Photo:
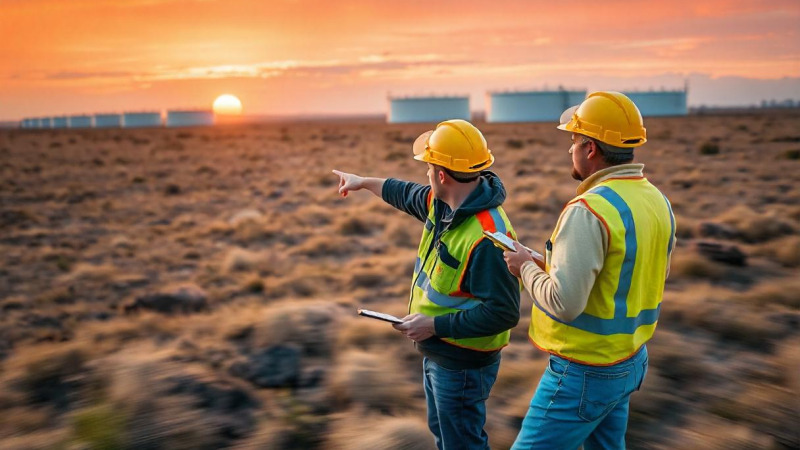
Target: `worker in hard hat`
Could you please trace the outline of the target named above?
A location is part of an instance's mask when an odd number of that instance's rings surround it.
[[[646,142],[646,133],[639,110],[629,98],[619,92],[594,92],[579,105],[565,111],[558,128],[571,134],[572,177],[580,182],[576,197],[565,207],[545,248],[544,268],[540,268],[519,243],[515,243],[517,251],[504,253],[510,271],[520,277],[534,301],[529,336],[535,346],[550,354],[547,368],[542,376],[513,449],[583,448],[588,449],[624,449],[630,395],[640,387],[647,371],[648,357],[645,343],[652,337],[658,320],[663,291],[675,242],[675,220],[668,199],[643,176],[643,164],[633,164],[634,150]]]
[[[394,327],[414,342],[423,357],[423,380],[428,409],[428,423],[439,449],[463,448],[474,449],[488,448],[488,437],[483,429],[485,422],[485,402],[498,374],[501,349],[509,343],[510,331],[518,322],[520,287],[519,280],[506,269],[501,250],[484,237],[483,231],[501,232],[512,238],[516,236],[512,226],[502,207],[506,192],[498,176],[489,170],[495,159],[480,131],[466,120],[448,120],[418,137],[413,145],[414,159],[428,163],[429,186],[393,179],[370,178],[334,171],[340,178],[339,191],[342,196],[361,189],[368,190],[396,208],[411,215],[424,224],[413,275],[408,314]]]

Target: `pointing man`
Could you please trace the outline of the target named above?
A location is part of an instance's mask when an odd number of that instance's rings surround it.
[[[428,163],[429,186],[392,179],[367,178],[336,171],[340,178],[339,191],[344,197],[351,191],[366,189],[396,208],[409,214],[424,223],[413,276],[408,315],[395,328],[414,341],[417,348],[423,355],[424,386],[428,409],[428,423],[439,449],[488,449],[488,437],[483,429],[485,422],[485,403],[498,373],[501,349],[509,342],[509,330],[517,324],[519,317],[519,281],[505,268],[502,252],[483,236],[483,230],[503,232],[514,239],[514,231],[502,207],[506,194],[500,179],[487,169],[493,164],[494,158],[479,130],[464,120],[448,120],[437,125],[436,129],[423,134],[414,143],[414,159]]]

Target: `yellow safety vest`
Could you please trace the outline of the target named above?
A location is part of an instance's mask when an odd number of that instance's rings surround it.
[[[409,307],[409,313],[419,313],[433,317],[470,309],[480,305],[483,300],[475,297],[469,293],[461,291],[460,286],[466,272],[471,253],[478,243],[485,238],[483,231],[499,231],[516,240],[516,235],[502,207],[486,210],[466,219],[456,227],[443,232],[438,242],[432,244],[436,219],[434,213],[433,198],[429,197],[429,211],[419,248],[413,275]],[[507,330],[499,334],[482,337],[457,339],[451,338],[441,338],[446,342],[453,345],[480,351],[492,351],[501,349],[508,344],[511,331]]]
[[[534,300],[529,335],[534,345],[548,352],[576,362],[592,365],[611,365],[626,359],[636,353],[644,343],[652,337],[657,324],[663,292],[669,255],[672,251],[675,221],[669,201],[659,190],[643,177],[607,179],[568,203],[582,202],[604,225],[608,234],[608,247],[604,264],[591,290],[585,310],[573,321],[566,323],[548,313]],[[546,270],[549,274],[551,249],[558,246],[555,230],[547,245]],[[579,253],[569,257],[580,258]]]

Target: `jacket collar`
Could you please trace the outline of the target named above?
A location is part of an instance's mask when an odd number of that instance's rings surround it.
[[[577,189],[577,194],[580,195],[584,193],[600,183],[611,178],[643,177],[644,164],[636,163],[632,163],[630,164],[623,164],[610,167],[600,170],[591,175],[580,184]]]

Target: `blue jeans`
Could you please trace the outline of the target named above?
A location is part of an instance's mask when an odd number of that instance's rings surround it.
[[[485,402],[496,379],[499,368],[500,361],[478,369],[453,370],[445,368],[424,357],[423,364],[424,385],[428,412],[428,425],[434,435],[437,447],[441,450],[470,449],[489,449],[488,436],[483,429],[486,418]]]
[[[631,393],[639,389],[647,371],[648,357],[645,346],[632,357],[618,364],[602,367],[579,364],[552,355],[531,402],[528,412],[522,423],[522,428],[512,448],[516,450],[531,449],[576,449],[583,444],[585,450],[600,449],[624,449]]]

